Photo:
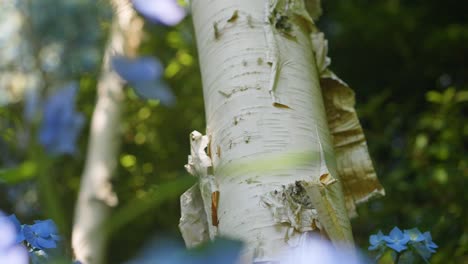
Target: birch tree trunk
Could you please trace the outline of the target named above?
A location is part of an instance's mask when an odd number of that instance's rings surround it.
[[[103,230],[102,224],[109,218],[111,208],[117,205],[118,201],[117,197],[113,191],[111,182],[118,158],[118,145],[120,134],[121,113],[124,96],[124,84],[120,78],[111,68],[110,60],[112,55],[119,55],[134,56],[141,40],[143,21],[137,17],[128,0],[112,0],[111,3],[114,9],[114,16],[108,42],[105,51],[102,70],[97,86],[97,102],[92,116],[90,136],[86,162],[82,178],[80,190],[75,211],[74,225],[72,232],[72,245],[76,259],[85,264],[104,263],[107,237]]]
[[[324,38],[305,9],[303,0],[193,0],[191,5],[200,61],[207,122],[206,137],[195,131],[190,135],[192,149],[186,169],[199,178],[199,183],[181,196],[182,213],[180,228],[187,245],[191,247],[219,235],[244,240],[247,244],[243,259],[247,262],[275,261],[277,253],[285,248],[297,246],[303,233],[317,231],[336,243],[345,242],[352,246],[353,239],[348,216],[355,216],[355,203],[366,200],[375,194],[383,194],[383,190],[377,180],[369,157],[365,140],[354,109],[354,93],[328,69],[327,44]]]

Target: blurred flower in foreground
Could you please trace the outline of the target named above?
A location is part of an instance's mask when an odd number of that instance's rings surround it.
[[[301,234],[298,246],[289,249],[281,255],[279,263],[284,264],[307,264],[311,263],[330,264],[339,264],[343,263],[352,264],[360,264],[367,263],[364,258],[360,256],[358,252],[344,245],[341,247],[337,247],[327,240],[309,232],[306,232]]]
[[[22,245],[17,243],[17,237],[18,235],[16,230],[15,225],[10,219],[10,218],[5,216],[0,211],[0,263],[25,264],[29,263],[28,254],[26,248]]]
[[[111,61],[113,69],[120,75],[120,77],[132,85],[136,93],[141,97],[147,99],[159,99],[164,105],[173,105],[175,98],[168,86],[161,81],[163,71],[163,67],[159,61],[152,57],[142,57],[134,59],[121,56],[114,56]]]
[[[154,23],[160,23],[169,26],[173,26],[177,24],[185,17],[186,14],[185,9],[178,5],[177,0],[132,0],[133,5],[136,10],[140,13],[147,19]]]
[[[75,100],[78,87],[76,83],[71,83],[47,99],[44,106],[42,126],[41,127],[39,137],[39,141],[46,149],[50,154],[74,154],[76,151],[76,141],[81,130],[84,124],[84,117],[82,114],[75,111]]]
[[[232,264],[238,263],[242,247],[242,243],[238,241],[221,238],[216,238],[214,241],[208,242],[197,248],[187,250],[183,244],[177,243],[169,239],[163,240],[156,240],[144,247],[138,256],[125,264],[150,264],[154,263],[163,264]]]
[[[21,224],[17,218],[16,215],[12,214],[13,215],[9,215],[8,218],[10,221],[10,222],[14,224],[16,233],[16,243],[20,243],[24,241],[25,239],[23,231]]]

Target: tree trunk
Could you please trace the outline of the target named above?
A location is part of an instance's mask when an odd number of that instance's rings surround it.
[[[117,197],[113,191],[111,182],[118,158],[118,145],[120,133],[120,115],[124,97],[124,83],[116,73],[111,69],[110,60],[113,55],[121,55],[134,56],[141,40],[143,21],[137,17],[128,0],[111,0],[115,13],[104,57],[102,70],[97,87],[98,92],[96,106],[93,112],[87,158],[82,178],[80,190],[75,211],[75,216],[72,234],[72,245],[76,259],[85,264],[104,263],[106,247],[107,234],[103,232],[103,224],[109,217],[111,208],[117,205]]]
[[[187,245],[191,247],[218,235],[241,239],[247,243],[243,258],[248,261],[274,261],[279,251],[285,248],[297,246],[303,233],[317,231],[336,243],[345,242],[352,246],[353,239],[348,215],[355,216],[355,203],[366,200],[375,194],[383,194],[383,190],[377,180],[369,157],[365,140],[354,109],[354,93],[328,69],[327,44],[305,9],[303,0],[195,0],[191,5],[200,61],[207,120],[206,137],[195,131],[190,136],[192,147],[187,170],[199,178],[199,183],[181,196],[182,214],[180,228]]]

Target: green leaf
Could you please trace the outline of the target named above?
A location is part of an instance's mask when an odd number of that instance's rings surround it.
[[[26,161],[17,167],[6,169],[4,169],[0,170],[0,182],[4,182],[8,184],[16,184],[25,181],[33,179],[36,175],[37,171],[37,165],[35,162],[31,161]]]
[[[182,177],[182,178],[166,183],[159,185],[155,188],[151,189],[142,197],[138,197],[124,205],[114,213],[110,220],[103,225],[105,233],[110,234],[118,230],[133,220],[141,216],[150,210],[155,210],[161,203],[178,197],[187,189],[196,182],[196,178],[192,177]]]
[[[433,103],[441,103],[443,99],[443,98],[442,94],[436,91],[433,90],[426,93],[426,100]]]
[[[456,101],[459,102],[464,102],[468,101],[468,91],[459,91],[456,95]]]

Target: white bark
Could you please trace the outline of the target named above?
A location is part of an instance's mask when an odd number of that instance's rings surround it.
[[[112,0],[112,4],[115,10],[115,14],[107,46],[105,52],[102,71],[97,86],[97,102],[92,116],[90,136],[87,157],[76,207],[74,223],[72,234],[72,245],[76,259],[85,264],[104,263],[106,247],[106,235],[103,231],[103,223],[108,219],[111,208],[118,204],[118,198],[113,191],[111,182],[118,158],[118,148],[121,113],[124,96],[124,84],[118,75],[111,69],[110,60],[111,56],[116,54],[123,55],[131,55],[135,53],[141,39],[142,20],[138,18],[127,0]]]
[[[296,244],[301,232],[310,231],[326,223],[320,223],[316,208],[299,182],[317,184],[323,170],[330,170],[332,175],[336,175],[336,168],[311,40],[309,34],[312,21],[301,5],[303,1],[278,1],[278,4],[262,0],[219,1],[197,0],[192,3],[193,18],[197,39],[204,90],[207,125],[207,135],[210,140],[208,149],[212,163],[214,179],[206,188],[200,183],[206,209],[212,207],[211,194],[219,189],[219,200],[217,208],[218,227],[213,225],[212,210],[205,209],[210,227],[210,236],[219,235],[242,239],[249,244],[245,256],[264,261],[274,260],[275,253],[287,246]],[[338,207],[341,226],[342,239],[352,242],[351,231],[344,207],[343,196],[336,176],[333,193],[338,199]],[[203,182],[204,176],[197,173]]]
[[[181,197],[182,214],[180,228],[187,245],[191,247],[217,235],[241,239],[248,243],[243,257],[247,261],[273,261],[282,249],[297,246],[304,232],[319,231],[335,243],[346,242],[352,247],[353,241],[348,215],[353,215],[356,203],[383,191],[375,176],[361,129],[355,113],[353,92],[327,68],[331,60],[327,56],[326,42],[305,10],[303,0],[194,0],[191,5],[200,61],[206,112],[207,128],[206,137],[195,131],[191,135],[192,150],[187,167],[189,172],[200,178],[198,186],[190,189]],[[345,176],[345,197],[340,177]],[[334,152],[338,154],[338,165]]]

